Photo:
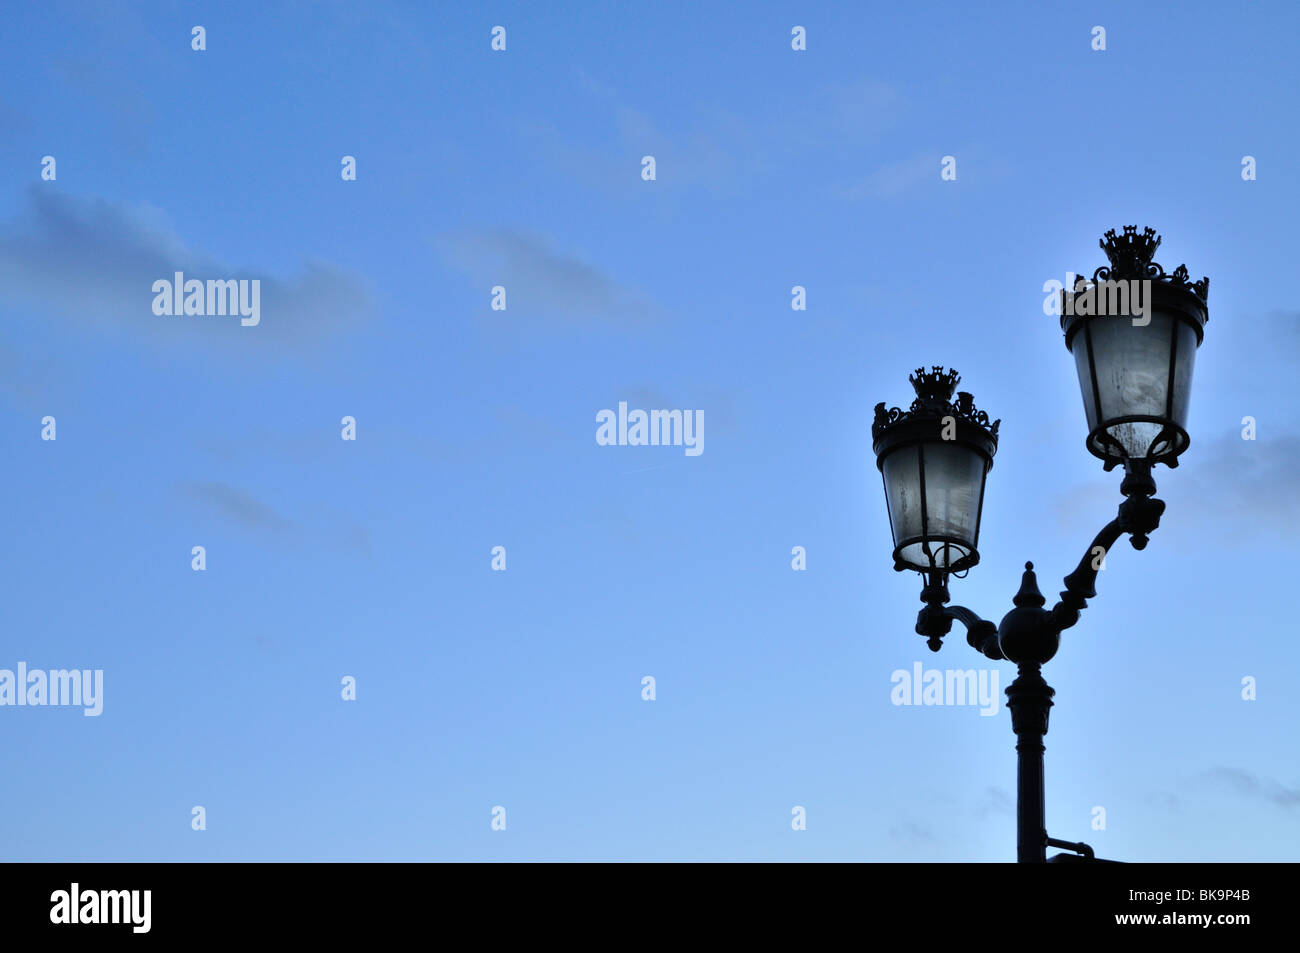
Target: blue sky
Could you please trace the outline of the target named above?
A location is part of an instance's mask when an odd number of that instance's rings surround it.
[[[1048,830],[1122,860],[1294,860],[1300,837],[1300,653],[1287,597],[1300,433],[1291,386],[1300,344],[1291,280],[1298,204],[1292,4],[760,4],[742,15],[733,4],[143,4],[51,4],[10,10],[0,41],[0,407],[7,613],[0,667],[104,669],[104,711],[0,707],[9,782],[0,793],[0,843],[11,860],[1013,860],[1014,741],[1006,711],[891,705],[895,669],[984,667],[958,630],[935,656],[913,632],[920,581],[891,571],[889,528],[869,440],[873,405],[909,402],[908,374],[921,364],[949,364],[1003,427],[983,516],[980,566],[952,587],[953,601],[1000,619],[1030,558],[1049,597],[1116,507],[1119,479],[1085,451],[1083,410],[1057,321],[1042,312],[1043,282],[1103,264],[1098,236],[1128,223],[1163,234],[1158,261],[1210,276],[1210,320],[1195,372],[1189,448],[1178,470],[1155,473],[1168,512],[1146,552],[1112,552],[1094,600],[1044,673],[1058,692],[1046,746]],[[172,273],[262,281],[262,321],[153,315],[151,283]],[[595,416],[619,405],[703,410],[705,448],[597,446]],[[807,312],[791,311],[791,286],[807,287]],[[957,180],[940,181],[943,155],[957,158]],[[489,49],[493,25],[507,28],[506,51]],[[792,26],[807,28],[807,50],[790,50]],[[192,546],[206,546],[207,570],[190,569]],[[492,547],[507,547],[507,571],[491,570]],[[791,570],[791,547],[806,547],[807,571]],[[1257,418],[1258,440],[1241,440],[1242,417]],[[339,439],[344,415],[356,417],[357,440]],[[356,157],[357,180],[341,180],[342,156]],[[340,699],[343,676],[357,678],[357,700]],[[1258,679],[1257,701],[1241,700],[1243,677]],[[192,26],[205,26],[207,50],[191,50]]]

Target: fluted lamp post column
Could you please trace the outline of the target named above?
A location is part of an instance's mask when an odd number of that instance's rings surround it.
[[[954,392],[960,376],[940,366],[919,369],[909,378],[917,395],[907,410],[876,404],[872,443],[882,477],[893,540],[894,569],[920,573],[922,607],[914,630],[937,652],[955,619],[967,627],[967,643],[990,659],[1012,661],[1018,675],[1006,690],[1018,756],[1017,807],[1017,857],[1020,862],[1045,862],[1047,846],[1066,847],[1091,860],[1091,847],[1050,838],[1045,827],[1043,748],[1054,691],[1042,677],[1041,667],[1058,652],[1061,631],[1074,625],[1094,592],[1097,575],[1110,548],[1126,533],[1135,549],[1144,549],[1166,506],[1156,498],[1152,468],[1160,462],[1174,468],[1190,442],[1186,426],[1193,364],[1208,318],[1208,277],[1192,283],[1184,265],[1169,275],[1151,259],[1161,240],[1153,230],[1128,226],[1119,235],[1110,230],[1100,243],[1111,264],[1061,292],[1061,327],[1076,366],[1089,430],[1084,445],[1108,470],[1124,466],[1119,513],[1094,538],[1051,610],[1040,592],[1032,563],[1027,563],[1012,608],[996,626],[963,606],[949,606],[948,577],[961,578],[979,562],[978,545],[985,484],[997,446],[999,421],[991,421],[967,392]]]

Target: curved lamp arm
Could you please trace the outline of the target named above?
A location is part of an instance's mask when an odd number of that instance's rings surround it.
[[[1095,584],[1106,555],[1121,535],[1128,534],[1135,549],[1144,549],[1150,533],[1158,527],[1166,503],[1153,497],[1156,488],[1147,463],[1131,463],[1121,489],[1126,498],[1119,506],[1118,514],[1094,538],[1075,570],[1064,579],[1065,588],[1060,594],[1060,600],[1049,612],[1038,608],[1031,625],[1043,638],[1054,639],[1061,631],[1076,624],[1088,600],[1096,596]],[[936,652],[941,648],[941,638],[950,631],[953,620],[959,621],[968,629],[967,642],[990,659],[998,660],[1006,657],[1001,649],[998,625],[983,619],[970,609],[960,606],[947,606],[946,576],[927,578],[922,594],[925,605],[919,612],[915,632],[928,638],[928,646]],[[1017,596],[1016,605],[1041,606],[1045,603],[1034,584],[1031,592]],[[1026,581],[1032,580],[1032,573],[1026,573]],[[1019,600],[1028,595],[1027,603]]]
[[[991,659],[1000,660],[1004,658],[998,646],[998,631],[995,623],[981,618],[974,611],[962,606],[949,606],[937,603],[929,603],[920,610],[916,626],[916,633],[930,637],[928,644],[932,651],[938,651],[941,645],[941,638],[950,631],[953,619],[961,622],[968,630],[967,641],[974,648]]]
[[[1148,535],[1157,528],[1165,507],[1164,502],[1152,496],[1156,488],[1150,474],[1150,467],[1132,464],[1120,488],[1127,498],[1120,504],[1118,514],[1097,535],[1074,571],[1064,579],[1065,590],[1060,593],[1061,598],[1051,611],[1051,618],[1058,631],[1071,627],[1078,621],[1081,610],[1087,606],[1087,600],[1096,596],[1095,583],[1106,555],[1121,535],[1128,534],[1135,549],[1143,550],[1148,542]]]
[[[1058,631],[1068,628],[1077,623],[1081,610],[1087,606],[1087,600],[1096,596],[1095,583],[1106,554],[1124,532],[1120,517],[1115,517],[1096,536],[1074,571],[1063,579],[1065,588],[1060,594],[1061,598],[1051,611],[1051,618]]]

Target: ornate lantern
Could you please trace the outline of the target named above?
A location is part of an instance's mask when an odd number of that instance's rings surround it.
[[[907,411],[877,404],[872,432],[874,449],[883,480],[894,545],[895,570],[913,569],[937,580],[978,564],[978,535],[986,478],[996,451],[999,420],[989,424],[988,414],[975,408],[971,394],[960,391],[954,404],[953,392],[960,379],[956,371],[934,366],[929,373],[920,368],[909,379],[918,395]]]
[[[1188,446],[1187,418],[1194,360],[1208,319],[1208,277],[1190,283],[1184,264],[1169,275],[1151,258],[1162,239],[1149,227],[1139,235],[1135,226],[1127,226],[1120,237],[1111,229],[1100,243],[1111,265],[1097,269],[1090,284],[1080,277],[1074,289],[1063,290],[1061,322],[1067,347],[1074,356],[1089,429],[1086,446],[1110,470],[1119,464],[1148,473],[1155,462],[1177,467],[1178,457]]]

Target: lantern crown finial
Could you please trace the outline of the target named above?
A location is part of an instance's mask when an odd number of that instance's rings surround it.
[[[919,399],[926,401],[950,402],[955,388],[961,379],[956,369],[945,370],[941,365],[934,365],[928,373],[924,368],[919,368],[909,378]]]
[[[1139,234],[1136,226],[1124,226],[1119,236],[1114,229],[1108,230],[1099,244],[1111,263],[1111,277],[1116,278],[1146,278],[1155,253],[1161,242],[1161,238],[1152,227],[1147,227]]]
[[[961,378],[955,369],[946,369],[934,364],[928,372],[923,366],[908,377],[917,395],[906,410],[898,408],[887,409],[885,402],[877,403],[872,428],[873,438],[878,438],[895,424],[919,420],[934,421],[950,416],[966,420],[980,427],[996,444],[1000,420],[991,420],[987,412],[977,409],[972,394],[958,391],[954,402],[954,390]]]
[[[1166,273],[1163,267],[1152,259],[1162,240],[1152,227],[1144,227],[1140,234],[1136,226],[1123,226],[1121,235],[1111,228],[1098,243],[1109,259],[1109,267],[1103,266],[1094,272],[1092,281],[1115,280],[1150,280],[1171,288],[1184,289],[1194,294],[1204,306],[1208,297],[1208,276],[1193,282],[1185,265],[1180,265],[1171,273]],[[1063,314],[1062,325],[1066,322]]]

